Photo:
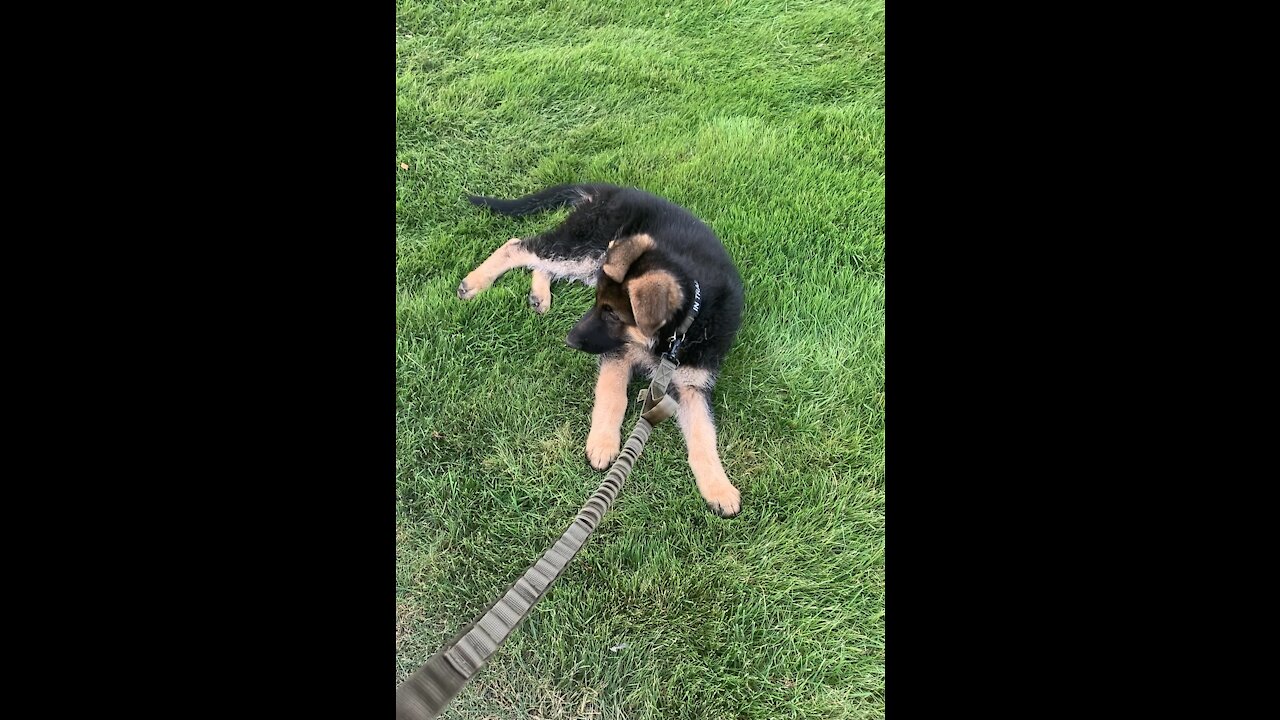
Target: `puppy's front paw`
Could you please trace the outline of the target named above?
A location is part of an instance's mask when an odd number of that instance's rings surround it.
[[[465,279],[457,288],[457,297],[461,300],[468,300],[472,298],[477,294],[478,290],[470,286]]]
[[[600,472],[608,469],[620,453],[620,434],[616,432],[612,433],[593,431],[588,438],[586,446],[586,456],[591,467]]]
[[[701,494],[707,504],[709,510],[720,517],[729,518],[736,516],[741,511],[740,493],[738,489],[726,480],[709,488],[699,488]]]

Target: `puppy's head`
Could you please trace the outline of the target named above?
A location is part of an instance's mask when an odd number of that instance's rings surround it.
[[[629,342],[650,348],[656,339],[655,333],[671,320],[683,302],[683,292],[674,274],[649,262],[636,262],[655,248],[651,236],[640,234],[615,241],[609,245],[596,285],[596,302],[571,330],[565,342],[571,347],[595,354],[609,352]]]

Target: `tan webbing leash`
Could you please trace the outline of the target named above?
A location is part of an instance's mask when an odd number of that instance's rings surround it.
[[[621,452],[604,480],[557,542],[536,562],[476,621],[465,627],[397,689],[397,720],[428,720],[437,716],[471,679],[475,677],[519,624],[524,620],[588,539],[612,504],[640,454],[654,426],[674,414],[678,403],[665,391],[675,364],[664,358],[647,391],[641,391],[642,413]]]

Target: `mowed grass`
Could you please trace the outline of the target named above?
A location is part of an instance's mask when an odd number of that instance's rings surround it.
[[[744,512],[731,521],[708,514],[694,486],[678,427],[658,426],[618,500],[593,538],[527,621],[446,713],[449,718],[867,718],[884,716],[884,3],[765,0],[693,0],[655,4],[632,0],[504,0],[468,3],[398,0],[396,44],[397,173],[397,682],[403,680],[463,624],[470,621],[555,540],[602,478],[584,463],[597,359],[564,347],[567,330],[592,303],[592,289],[556,283],[552,310],[540,317],[527,306],[529,271],[512,271],[472,302],[459,302],[453,293],[461,278],[507,238],[551,227],[564,212],[517,220],[491,215],[465,203],[467,192],[513,197],[556,183],[598,181],[642,187],[690,208],[714,228],[739,266],[747,288],[745,322],[714,394],[722,463],[743,494]]]

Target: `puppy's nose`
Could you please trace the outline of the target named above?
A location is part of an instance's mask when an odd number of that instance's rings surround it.
[[[571,348],[581,350],[581,342],[578,338],[573,335],[569,335],[566,339],[566,345]]]

